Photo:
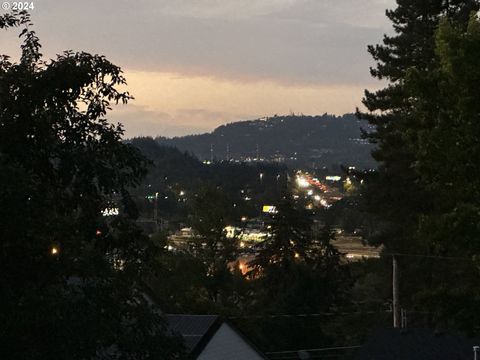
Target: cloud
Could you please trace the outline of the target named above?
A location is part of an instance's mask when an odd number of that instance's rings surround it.
[[[366,50],[368,44],[380,41],[383,33],[390,28],[384,15],[385,9],[394,5],[394,0],[193,0],[103,0],[63,1],[41,0],[32,14],[45,48],[45,52],[50,55],[70,48],[104,54],[118,65],[133,69],[160,72],[174,72],[190,75],[204,75],[241,81],[270,80],[284,83],[339,84],[368,84],[372,82],[368,69],[372,62]]]
[[[290,9],[278,12],[275,16],[279,18],[294,20],[302,22],[321,24],[325,26],[346,25],[350,27],[387,30],[390,26],[389,21],[385,15],[385,10],[395,6],[395,0],[370,0],[366,1],[350,0],[309,0],[299,3]]]
[[[175,16],[212,19],[212,18],[231,19],[242,19],[265,15],[289,8],[299,3],[307,0],[216,0],[181,0],[171,1],[168,0],[164,1],[160,1],[161,5],[161,12],[166,15],[171,15]]]
[[[284,86],[271,81],[239,82],[209,77],[185,77],[172,73],[140,72],[127,70],[126,75],[129,85],[129,89],[135,97],[134,101],[124,108],[128,109],[133,105],[132,111],[123,116],[129,136],[136,135],[146,127],[152,135],[163,135],[170,136],[209,131],[223,123],[278,114],[287,114],[291,112],[310,114],[321,114],[325,112],[340,114],[354,111],[356,106],[359,106],[363,91],[363,86],[317,86],[292,85]],[[146,124],[139,125],[139,119],[143,121],[148,120]],[[157,124],[154,130],[149,123]]]
[[[202,129],[195,129],[189,126],[183,125],[180,123],[176,123],[174,118],[170,114],[162,112],[149,110],[146,107],[130,104],[126,106],[117,106],[108,114],[108,118],[111,123],[120,123],[123,125],[125,132],[125,137],[128,138],[140,136],[172,136],[181,135],[193,132],[202,132]]]
[[[207,131],[225,122],[293,111],[307,114],[351,112],[359,104],[365,87],[371,88],[379,85],[370,76],[368,70],[373,63],[366,49],[367,45],[381,41],[383,33],[388,32],[391,27],[384,15],[385,9],[395,7],[395,0],[106,0],[59,0],[36,0],[32,18],[43,45],[42,51],[49,57],[68,49],[104,54],[109,60],[125,69],[130,90],[136,98],[136,102],[112,112],[111,119],[125,124],[128,136],[143,135],[163,135],[170,136]],[[17,31],[0,32],[1,53],[18,55]]]
[[[121,123],[124,128],[126,138],[142,136],[161,136],[170,137],[209,132],[217,126],[223,123],[234,120],[241,120],[243,118],[225,114],[220,112],[210,111],[203,109],[181,109],[171,114],[159,111],[148,109],[147,107],[132,104],[115,106],[112,111],[108,114],[108,118],[111,123]],[[255,116],[245,118],[255,118]]]

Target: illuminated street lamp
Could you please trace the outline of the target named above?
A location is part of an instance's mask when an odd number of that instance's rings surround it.
[[[55,246],[51,248],[51,255],[57,255],[59,251],[57,247],[55,247]]]

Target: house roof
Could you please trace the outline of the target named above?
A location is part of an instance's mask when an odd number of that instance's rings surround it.
[[[174,314],[167,314],[165,317],[170,329],[174,332],[182,335],[186,347],[189,354],[194,358],[201,352],[221,325],[222,321],[218,315],[196,315]]]
[[[266,358],[261,351],[240,332],[227,321],[224,321],[219,315],[198,315],[176,314],[166,314],[165,317],[169,327],[172,331],[182,336],[184,340],[184,343],[189,354],[190,358],[196,359],[202,352],[220,327],[225,323],[245,342],[261,357]]]
[[[445,333],[437,334],[431,330],[423,329],[385,329],[377,331],[369,337],[364,345],[355,356],[355,360],[473,360],[473,347],[480,344],[480,340],[470,339],[457,335]]]

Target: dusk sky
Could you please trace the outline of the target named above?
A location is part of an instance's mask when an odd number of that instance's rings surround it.
[[[386,32],[392,31],[384,10],[395,7],[395,0],[119,0],[84,0],[78,1],[36,0],[32,17],[43,46],[43,53],[49,57],[68,49],[104,54],[110,60],[123,68],[129,85],[128,90],[137,98],[126,106],[117,107],[109,116],[111,120],[125,124],[127,136],[148,135],[175,136],[209,131],[220,124],[234,121],[288,113],[321,114],[326,113],[341,114],[354,111],[360,104],[364,88],[377,88],[380,83],[370,78],[369,71],[372,62],[366,50],[367,44],[378,43]],[[18,55],[18,39],[13,31],[0,33],[0,54]]]

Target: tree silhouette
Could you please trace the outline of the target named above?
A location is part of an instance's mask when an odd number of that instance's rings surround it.
[[[121,125],[110,125],[105,117],[112,103],[127,102],[131,97],[128,93],[118,91],[117,87],[126,84],[121,69],[99,55],[68,51],[49,61],[44,61],[40,52],[41,45],[34,31],[27,11],[0,16],[0,28],[21,27],[21,56],[18,63],[12,62],[8,56],[0,56],[0,204],[0,323],[0,357],[30,359],[142,359],[179,358],[182,353],[178,340],[165,336],[165,326],[159,315],[148,304],[140,288],[140,281],[147,268],[148,240],[135,225],[136,210],[128,191],[145,174],[147,162],[136,149],[121,142],[123,131]],[[103,217],[101,211],[112,205],[120,209],[119,215],[111,218]]]
[[[340,266],[341,257],[337,250],[330,243],[333,238],[333,233],[327,224],[318,235],[312,232],[312,222],[311,215],[305,210],[296,208],[291,195],[287,194],[278,206],[278,212],[274,217],[271,226],[271,234],[263,243],[255,258],[250,264],[251,269],[249,276],[257,282],[257,295],[259,299],[259,307],[262,311],[273,312],[302,313],[325,311],[342,302],[345,291],[349,286],[348,273],[345,267]]]

